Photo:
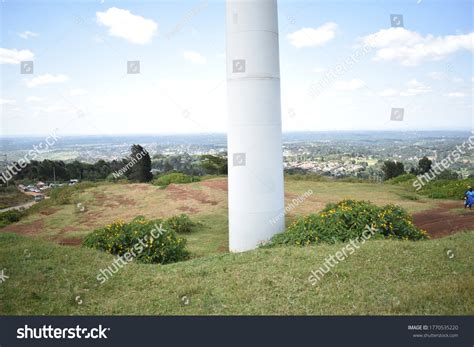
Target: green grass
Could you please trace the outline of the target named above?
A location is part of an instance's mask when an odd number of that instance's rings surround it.
[[[473,296],[474,232],[467,232],[436,240],[412,242],[371,240],[347,260],[340,264],[314,288],[308,281],[310,271],[319,267],[327,256],[336,253],[343,245],[322,245],[300,248],[261,249],[243,254],[228,254],[228,231],[226,179],[221,177],[183,185],[172,185],[164,189],[147,184],[101,184],[62,193],[71,203],[59,204],[51,198],[36,204],[21,221],[6,227],[0,231],[0,270],[4,269],[9,278],[0,285],[0,314],[148,314],[152,315],[211,314],[408,314],[470,314],[474,312]],[[168,218],[185,212],[198,224],[194,232],[180,235],[186,238],[192,260],[168,265],[130,264],[101,286],[96,279],[99,270],[112,264],[113,256],[87,248],[56,245],[57,240],[79,238],[118,219],[129,221],[140,214],[148,218]],[[436,208],[439,202],[419,194],[402,184],[349,183],[335,180],[319,181],[315,176],[314,180],[285,179],[286,203],[311,189],[314,193],[287,214],[287,223],[302,215],[318,212],[328,203],[347,199],[368,200],[380,206],[390,203],[402,206],[410,213]],[[10,233],[26,227],[30,235],[20,236]],[[88,210],[84,213],[77,212],[76,202],[81,202]],[[181,299],[185,295],[191,300],[189,305],[183,305]],[[449,249],[456,255],[451,260],[447,255]],[[75,302],[80,295],[81,305]]]
[[[20,222],[5,229],[5,231],[16,231],[15,227],[27,227],[35,238],[43,240],[55,240],[81,238],[96,229],[120,219],[129,221],[141,214],[149,219],[166,218],[183,213],[187,214],[195,221],[201,223],[198,228],[201,234],[182,235],[187,238],[192,258],[215,254],[220,254],[227,251],[228,235],[227,204],[227,193],[223,188],[227,183],[226,178],[219,177],[163,189],[149,184],[97,183],[88,186],[86,182],[73,189],[69,189],[57,194],[62,199],[50,199],[44,200],[30,208]],[[426,210],[436,207],[436,201],[417,194],[403,186],[369,183],[350,183],[334,180],[322,181],[309,181],[289,179],[285,181],[286,203],[290,204],[293,199],[312,189],[313,194],[289,212],[286,219],[288,225],[299,216],[317,212],[323,209],[327,203],[334,203],[346,199],[369,200],[380,206],[390,203],[400,205],[410,213]],[[75,205],[80,202],[88,210],[84,213],[79,213]],[[70,204],[63,204],[65,199]]]
[[[203,181],[161,189],[150,184],[118,184],[105,183],[95,184],[86,189],[86,183],[75,188],[66,190],[59,195],[62,199],[47,199],[33,206],[19,223],[6,228],[5,231],[14,231],[17,226],[29,227],[36,238],[46,240],[68,238],[81,238],[96,229],[120,219],[129,221],[141,214],[149,219],[166,218],[183,213],[188,214],[195,222],[201,222],[199,229],[203,236],[200,240],[195,234],[185,235],[193,257],[197,257],[221,253],[227,250],[228,231],[227,210],[227,192],[221,188],[227,185],[226,178],[219,177]],[[311,189],[314,193],[289,212],[286,219],[288,225],[299,216],[317,212],[323,209],[327,203],[334,203],[346,199],[369,200],[380,206],[390,203],[400,205],[410,213],[426,210],[436,207],[436,201],[417,194],[403,186],[369,183],[349,183],[335,180],[321,181],[285,180],[286,204]],[[76,206],[79,202],[88,210],[84,213],[78,212]],[[62,204],[66,200],[70,204]]]
[[[163,266],[157,265],[129,264],[101,286],[95,279],[99,269],[107,267],[113,260],[112,256],[86,248],[58,246],[52,243],[6,233],[0,235],[0,263],[9,277],[0,287],[0,314],[9,315],[30,314],[91,315],[202,315],[216,314],[297,315],[470,315],[474,313],[474,278],[473,273],[474,255],[472,251],[474,232],[465,232],[441,239],[415,242],[403,241],[367,241],[357,252],[339,264],[314,287],[307,281],[311,271],[322,265],[326,257],[337,252],[343,244],[313,246],[304,248],[290,247],[258,250],[241,254],[220,254]],[[183,305],[182,296],[189,297],[189,305]],[[450,249],[454,257],[447,256]]]

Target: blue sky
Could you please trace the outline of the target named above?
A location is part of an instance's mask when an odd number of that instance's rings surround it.
[[[124,134],[212,132],[225,132],[227,127],[225,69],[225,1],[110,1],[106,0],[75,2],[6,0],[1,2],[1,22],[0,64],[2,80],[1,98],[1,135],[46,135],[55,131],[59,134]],[[472,130],[473,40],[472,3],[468,1],[407,0],[403,1],[326,1],[279,1],[280,47],[283,130],[412,130],[453,129]],[[334,73],[337,66],[365,47],[370,49],[341,72]],[[390,14],[403,14],[404,28],[391,28]],[[21,61],[34,61],[34,74],[20,74]],[[127,74],[127,61],[140,61],[140,74]],[[404,108],[403,121],[391,121],[391,108]]]

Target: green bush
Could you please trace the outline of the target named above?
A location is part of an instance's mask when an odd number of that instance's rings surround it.
[[[367,226],[374,228],[377,233],[371,237],[377,239],[382,239],[386,238],[391,239],[418,240],[427,238],[427,233],[413,225],[411,218],[403,208],[393,205],[387,205],[383,207],[379,207],[369,202],[349,200],[345,200],[335,204],[328,204],[319,214],[312,214],[297,220],[283,233],[275,235],[269,243],[268,246],[279,245],[296,245],[301,246],[323,242],[327,243],[344,242],[361,237]]]
[[[20,219],[24,216],[24,212],[23,212],[16,210],[11,210],[1,213],[0,214],[0,228],[2,228],[10,224],[20,221]]]
[[[469,186],[474,187],[474,179],[465,179],[463,180],[434,180],[429,182],[418,191],[418,193],[434,199],[463,199],[466,192]]]
[[[193,231],[196,225],[194,222],[192,222],[188,215],[184,214],[182,214],[178,216],[174,216],[170,218],[165,221],[164,226],[166,228],[168,228],[178,233],[189,233]]]
[[[394,185],[402,183],[409,181],[413,181],[416,180],[416,176],[412,174],[405,174],[398,176],[385,181],[386,184],[392,184]]]
[[[104,251],[115,255],[122,256],[129,254],[134,254],[134,258],[139,262],[148,264],[153,263],[165,264],[184,260],[189,258],[189,253],[186,248],[186,239],[178,237],[174,231],[160,226],[164,225],[163,221],[159,219],[155,220],[149,220],[140,216],[128,223],[121,221],[117,221],[103,228],[95,230],[84,239],[83,244],[84,246]]]
[[[160,176],[152,181],[153,186],[154,185],[161,186],[166,186],[170,184],[182,184],[196,182],[200,181],[199,177],[192,176],[186,175],[182,173],[169,173],[171,174],[167,174]]]

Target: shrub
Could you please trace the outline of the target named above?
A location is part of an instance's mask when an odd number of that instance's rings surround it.
[[[393,205],[388,205],[380,207],[365,201],[344,200],[336,204],[328,204],[319,214],[312,214],[297,220],[283,233],[275,235],[270,242],[268,246],[279,245],[296,245],[301,246],[323,242],[327,243],[344,242],[360,237],[368,225],[377,231],[371,238],[381,239],[386,238],[391,239],[418,240],[427,238],[426,232],[413,225],[411,218],[403,208]]]
[[[381,169],[383,170],[385,180],[391,179],[401,175],[405,174],[404,168],[404,164],[403,163],[390,160],[386,160],[388,161],[385,161]]]
[[[466,191],[469,186],[474,187],[474,179],[467,179],[463,180],[434,180],[429,182],[422,187],[418,192],[418,193],[434,199],[463,199]]]
[[[23,212],[16,210],[11,210],[1,213],[0,214],[0,228],[2,228],[10,224],[20,221],[20,219],[24,216],[24,212]]]
[[[188,215],[184,214],[182,214],[178,216],[174,216],[166,220],[164,224],[164,227],[172,230],[178,233],[189,233],[193,231],[196,224],[192,222]]]
[[[196,182],[201,181],[198,177],[186,175],[182,173],[170,173],[172,174],[167,174],[160,176],[152,181],[153,186],[154,185],[161,186],[166,186],[173,183],[176,184],[180,184]]]
[[[454,171],[450,170],[443,170],[443,171],[439,173],[436,177],[437,180],[457,180],[460,178],[459,174]]]
[[[416,180],[416,176],[412,174],[404,174],[390,179],[384,182],[386,183],[395,185],[398,184],[403,183],[408,181],[412,181]]]
[[[172,230],[161,228],[163,221],[159,219],[155,220],[148,220],[142,216],[134,218],[129,224],[122,221],[117,221],[103,228],[95,230],[84,239],[83,244],[84,246],[104,251],[119,256],[123,256],[128,253],[134,255],[134,259],[142,263],[156,263],[165,264],[184,260],[189,257],[189,253],[186,248],[186,240],[177,236],[177,234]]]

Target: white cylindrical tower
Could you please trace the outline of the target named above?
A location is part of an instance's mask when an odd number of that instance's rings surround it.
[[[285,223],[284,212],[284,191],[280,89],[278,17],[277,0],[227,0],[227,87],[229,124],[228,129],[229,184],[229,248],[231,252],[241,252],[256,248],[259,244],[268,240],[275,234],[283,231]]]

